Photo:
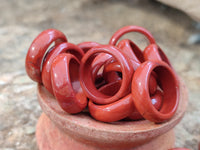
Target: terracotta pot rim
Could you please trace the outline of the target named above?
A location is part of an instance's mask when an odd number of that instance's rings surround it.
[[[98,141],[98,139],[107,140],[107,138],[104,139],[104,136],[110,135],[112,136],[108,137],[114,141],[122,141],[129,142],[137,140],[146,139],[147,141],[147,137],[150,139],[165,133],[171,129],[180,121],[183,116],[187,106],[188,100],[188,93],[184,83],[181,80],[180,85],[180,102],[177,111],[173,117],[169,121],[160,124],[156,124],[152,122],[146,120],[138,121],[125,121],[110,123],[106,123],[100,122],[95,120],[89,116],[82,113],[74,115],[70,115],[62,110],[55,99],[41,84],[38,84],[38,99],[42,109],[45,114],[61,129],[66,132],[81,136],[83,139],[85,138]],[[120,135],[123,134],[123,136]]]

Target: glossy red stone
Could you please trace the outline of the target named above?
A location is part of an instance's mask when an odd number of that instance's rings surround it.
[[[191,149],[183,148],[173,148],[171,149],[168,150],[189,150]]]
[[[54,47],[48,54],[44,61],[42,69],[42,82],[49,92],[53,94],[53,92],[51,82],[51,66],[53,61],[56,57],[57,56],[62,53],[70,53],[77,57],[79,60],[80,61],[84,54],[83,50],[81,49],[77,46],[71,43],[67,43],[65,42],[63,43],[62,43]]]
[[[105,78],[110,78],[117,80],[117,77],[111,76],[109,77],[108,74],[110,72],[121,72],[121,67],[118,62],[115,61],[115,62],[110,63],[106,65],[105,64],[104,70],[104,74],[103,74]],[[150,94],[154,94],[156,92],[157,88],[156,74],[153,72],[151,75],[149,82],[149,90]],[[134,71],[140,66],[140,63],[135,61],[132,58],[131,60],[131,67],[132,67]]]
[[[103,53],[99,54],[94,58],[94,59],[91,65],[92,69],[92,76],[93,74],[92,78],[94,82],[96,80],[94,79],[98,76],[103,76],[103,68],[107,61],[110,61],[108,60],[113,59],[111,55]]]
[[[49,29],[40,33],[34,40],[29,48],[29,49],[26,56],[25,65],[26,71],[29,77],[33,80],[37,82],[42,82],[41,75],[41,65],[46,53],[47,53],[47,50],[52,43],[55,42],[55,46],[63,42],[67,42],[67,39],[63,33],[55,29]]]
[[[80,63],[78,59],[74,56],[71,54],[67,54],[63,53],[63,54],[58,55],[54,60],[52,64],[51,73],[52,88],[53,88],[54,95],[59,103],[62,109],[69,113],[77,113],[82,111],[87,105],[87,98],[83,92],[80,85],[79,76],[79,69]]]
[[[130,58],[132,63],[132,67],[133,67],[135,71],[143,61],[144,63],[144,58],[143,53],[137,45],[130,40],[124,39],[125,40],[121,40],[117,46],[122,51]],[[150,78],[149,85],[150,83],[149,89],[151,94],[154,94],[156,92],[157,88],[157,83],[156,78],[154,74],[152,74]],[[149,44],[152,45],[154,44]]]
[[[83,43],[79,43],[77,46],[81,48],[84,52],[85,53],[90,49],[97,46],[98,46],[102,45],[96,42],[82,42]]]
[[[107,45],[104,46],[92,48],[85,54],[81,61],[80,70],[80,77],[81,85],[85,93],[89,99],[98,104],[108,104],[118,100],[120,98],[124,96],[124,94],[128,88],[129,83],[130,84],[132,77],[133,70],[130,66],[130,61],[115,47]],[[111,96],[106,95],[98,91],[95,86],[92,79],[92,76],[91,71],[92,73],[91,65],[93,61],[97,55],[100,53],[106,53],[112,55],[120,64],[123,76],[122,82],[121,86],[119,90],[115,95]]]
[[[166,63],[159,61],[161,62],[156,62],[146,61],[138,67],[134,74],[132,82],[132,95],[134,102],[135,105],[137,109],[144,118],[151,121],[159,123],[170,119],[174,114],[175,113],[178,106],[179,100],[179,83],[173,70]],[[157,75],[157,79],[160,83],[163,91],[163,101],[161,109],[159,111],[152,105],[150,96],[149,91],[149,79],[152,72],[153,70]]]
[[[149,98],[151,98],[151,102],[152,104],[155,108],[156,109],[159,111],[161,109],[163,100],[163,93],[159,90],[158,89],[154,95]],[[129,119],[134,120],[139,120],[144,119],[142,115],[140,114],[135,106],[135,104],[132,109],[132,111],[128,117]]]
[[[179,81],[167,57],[161,49],[156,43],[150,32],[143,28],[138,26],[127,26],[120,29],[114,33],[109,42],[109,45],[103,45],[96,42],[83,42],[77,45],[68,42],[64,34],[58,30],[52,29],[46,30],[39,34],[30,46],[26,59],[26,69],[28,74],[33,80],[43,84],[48,91],[55,96],[63,110],[72,114],[81,112],[87,105],[88,100],[89,98],[89,106],[90,114],[97,120],[105,122],[111,122],[120,120],[128,117],[129,119],[136,120],[144,118],[154,122],[162,122],[170,119],[175,112],[178,104],[179,94]],[[145,48],[144,52],[132,41],[128,39],[118,41],[123,35],[130,32],[137,32],[142,34],[149,40],[149,45]]]
[[[127,56],[128,57],[131,59],[132,59],[137,62],[140,63],[144,62],[143,52],[141,50],[134,42],[128,39],[123,39],[125,40],[121,40],[118,44],[117,47],[124,52]]]
[[[139,26],[134,26],[130,25],[132,26],[126,26],[121,28],[114,33],[109,42],[110,45],[116,45],[117,42],[121,37],[122,36],[127,33],[132,32],[137,32],[142,34],[145,35],[145,36],[149,41],[150,44],[152,44],[156,43],[154,38],[150,32],[144,28],[143,28]]]
[[[159,46],[155,44],[152,44],[148,45],[145,49],[143,53],[144,55],[145,60],[148,61],[146,60],[155,61],[162,61],[166,62],[170,67],[171,65],[171,64],[169,60],[165,54]]]
[[[99,105],[95,104],[91,101],[90,100],[88,105],[90,113],[96,120],[98,120],[104,122],[111,122],[118,121],[127,117],[131,112],[133,108],[133,101],[131,95],[129,94],[123,98],[113,103],[105,105]]]
[[[88,107],[91,115],[97,120],[105,122],[111,122],[118,121],[125,118],[132,112],[133,106],[133,101],[131,95],[131,94],[128,95],[122,98],[117,101],[110,104],[103,105],[99,105],[95,104],[91,101],[89,101]],[[100,88],[99,91],[107,95],[113,96],[119,89],[121,85],[121,81],[120,80],[112,83],[110,83],[105,85]]]

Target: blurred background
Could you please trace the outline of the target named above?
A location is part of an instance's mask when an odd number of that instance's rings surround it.
[[[51,0],[47,1],[18,0],[0,0],[0,150],[37,150],[35,135],[35,126],[42,111],[41,110],[37,100],[36,89],[36,83],[30,80],[26,74],[24,64],[27,51],[31,43],[38,34],[44,30],[50,28],[55,28],[60,30],[67,35],[68,41],[77,44],[84,41],[95,41],[103,44],[107,44],[110,38],[115,31],[120,28],[127,25],[139,25],[149,30],[155,38],[158,44],[166,54],[177,72],[187,85],[189,93],[189,102],[187,111],[182,121],[175,127],[176,141],[176,147],[186,147],[192,150],[196,150],[200,137],[200,49],[200,3],[198,0],[183,2],[185,1],[176,0],[175,2],[162,0],[158,1],[150,0],[77,0],[59,0],[55,1]],[[129,38],[136,42],[142,49],[146,46],[146,42],[143,36],[135,33],[130,33],[123,38]]]

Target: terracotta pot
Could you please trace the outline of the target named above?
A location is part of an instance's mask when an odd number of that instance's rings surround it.
[[[133,150],[167,150],[174,147],[175,138],[173,130],[174,126],[177,125],[183,116],[186,109],[187,103],[187,91],[185,86],[181,81],[180,86],[180,100],[178,108],[176,112],[172,118],[168,121],[160,124],[156,124],[147,120],[135,121],[122,121],[110,123],[105,123],[97,121],[92,118],[87,111],[75,115],[71,115],[61,109],[56,99],[46,90],[44,86],[38,84],[38,99],[41,107],[44,113],[41,116],[38,122],[37,126],[36,137],[38,146],[40,150],[86,150],[111,149],[120,150],[124,149]]]

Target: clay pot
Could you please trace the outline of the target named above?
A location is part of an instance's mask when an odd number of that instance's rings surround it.
[[[41,116],[38,122],[37,126],[36,137],[38,146],[40,150],[94,150],[107,149],[122,150],[126,149],[131,150],[166,150],[174,147],[175,138],[173,130],[174,126],[177,125],[183,116],[186,109],[188,96],[186,88],[184,84],[180,81],[180,100],[178,108],[176,112],[172,118],[168,121],[163,123],[156,124],[147,120],[135,121],[122,121],[110,123],[105,123],[97,121],[92,118],[87,111],[74,115],[69,114],[62,109],[60,107],[55,97],[48,92],[45,87],[38,83],[38,99],[41,107],[44,113]]]

